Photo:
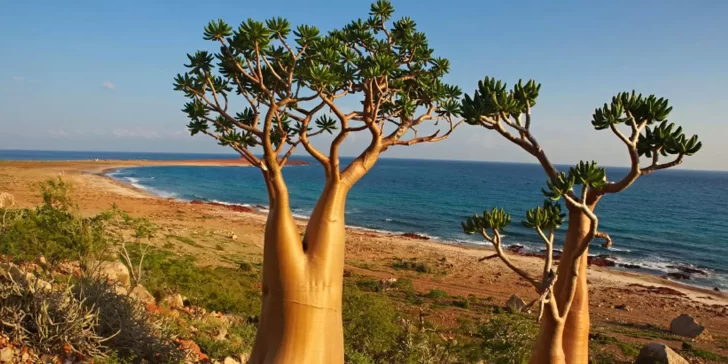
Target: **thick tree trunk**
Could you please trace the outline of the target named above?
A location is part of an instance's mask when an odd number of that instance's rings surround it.
[[[588,347],[590,320],[589,315],[587,277],[586,273],[588,248],[578,262],[579,266],[575,294],[566,320],[562,327],[553,316],[547,306],[540,328],[539,334],[531,360],[532,364],[551,363],[558,363],[577,364],[588,363]],[[554,297],[556,297],[559,309],[563,310],[572,287],[573,267],[573,257],[578,247],[590,231],[591,222],[585,214],[577,209],[570,209],[568,227],[563,252],[559,261],[558,272],[558,278],[554,288]]]
[[[544,307],[544,313],[539,332],[538,339],[535,345],[532,356],[529,362],[531,364],[561,364],[565,363],[565,357],[562,340],[564,328],[564,324],[557,322],[548,307]]]
[[[344,204],[347,190],[340,188],[326,187],[309,221],[303,241],[287,204],[278,204],[270,212],[266,228],[264,254],[262,312],[250,363],[344,363],[343,331],[341,312],[345,231],[344,226]]]
[[[576,282],[576,291],[566,321],[562,341],[567,364],[575,364],[588,363],[590,321],[587,276],[588,247],[578,262],[578,276]],[[567,246],[575,247],[569,251],[573,252],[576,246],[580,244],[590,232],[591,220],[581,211],[569,211],[569,222],[565,244],[565,252]],[[566,302],[571,286],[567,278],[561,282],[557,282],[555,289],[556,293],[560,298],[560,302]],[[568,273],[573,271],[573,267],[569,266],[567,271],[559,265],[559,277],[566,278]],[[573,254],[569,258],[570,263],[572,260]]]

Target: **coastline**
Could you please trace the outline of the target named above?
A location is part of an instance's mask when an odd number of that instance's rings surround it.
[[[133,215],[147,217],[167,235],[197,234],[202,230],[214,232],[225,251],[216,251],[215,246],[181,246],[178,253],[195,255],[202,265],[232,265],[225,256],[245,256],[257,261],[262,260],[262,235],[266,214],[256,211],[235,211],[229,207],[206,203],[191,203],[160,197],[104,175],[105,171],[131,167],[177,165],[230,166],[229,162],[204,161],[0,161],[0,191],[13,193],[20,207],[32,207],[40,201],[35,184],[62,174],[73,185],[74,198],[82,212],[90,214],[107,209],[113,203]],[[490,247],[435,240],[424,240],[347,226],[346,271],[378,278],[405,277],[412,279],[416,290],[442,289],[453,295],[491,297],[497,302],[505,302],[511,294],[517,294],[527,301],[536,297],[531,288],[496,259],[478,262],[479,258],[494,253]],[[594,324],[601,325],[616,322],[626,322],[667,327],[671,319],[684,312],[704,318],[703,323],[713,332],[728,334],[728,295],[639,272],[629,272],[591,265],[588,270],[590,285],[590,302]],[[446,273],[433,278],[423,277],[417,273],[393,269],[391,264],[398,259],[416,259]],[[512,261],[529,271],[539,272],[542,260],[536,257],[512,255]],[[630,311],[614,308],[625,304],[631,307]],[[307,222],[303,219],[297,219],[302,229]],[[448,316],[440,319],[453,321],[457,318]],[[659,291],[659,287],[671,289]]]
[[[693,290],[700,292],[701,294],[722,296],[728,301],[728,293],[717,293],[711,288],[673,280],[645,272],[630,271],[612,268],[608,266],[598,266],[589,264],[592,271],[596,268],[603,273],[619,276],[633,284],[649,283],[664,287]],[[398,232],[386,231],[350,225],[346,225],[346,229],[348,233],[378,235],[389,238],[402,238],[411,239],[436,246],[444,245],[469,250],[480,251],[482,255],[490,255],[495,253],[494,249],[486,244],[479,245],[456,241],[443,240],[415,232]],[[207,161],[173,161],[173,163],[154,163],[135,166],[128,166],[116,168],[107,168],[97,174],[127,188],[132,189],[151,198],[166,199],[147,190],[116,179],[108,175],[109,171],[127,168],[132,168],[150,166],[230,166],[234,165],[245,166],[251,166],[247,163],[237,164],[222,161],[211,160]],[[169,197],[181,203],[187,203],[225,208],[233,211],[259,215],[263,220],[267,213],[261,206],[251,206],[229,202],[207,201],[196,200],[190,201],[181,200]],[[543,261],[543,257],[536,253],[528,253],[517,251],[510,251],[511,254],[524,258],[529,258],[537,262]],[[309,218],[301,216],[294,216],[294,218],[301,227],[305,227]],[[695,297],[696,300],[706,300],[703,298]]]

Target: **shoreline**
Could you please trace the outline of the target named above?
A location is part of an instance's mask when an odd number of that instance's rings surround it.
[[[38,203],[39,197],[33,184],[61,175],[72,181],[79,191],[79,204],[85,213],[98,212],[107,208],[113,202],[137,216],[148,216],[150,220],[179,225],[182,212],[195,214],[195,220],[186,219],[185,225],[214,226],[248,236],[253,242],[252,248],[262,250],[261,232],[265,222],[265,214],[260,212],[236,212],[227,207],[204,204],[194,204],[158,196],[102,174],[107,170],[148,166],[200,165],[205,166],[230,166],[230,161],[100,161],[0,161],[0,184],[3,190],[14,194],[20,207],[31,207]],[[422,284],[450,289],[457,292],[482,294],[483,290],[499,299],[506,299],[514,292],[529,298],[535,294],[525,286],[496,259],[478,263],[478,259],[494,252],[492,247],[437,240],[426,240],[347,226],[347,269],[385,278],[392,276],[392,259],[415,257],[430,259],[438,265],[440,259],[447,259],[450,270],[465,272],[450,275],[457,279],[446,284],[427,281]],[[665,287],[681,292],[686,300],[711,307],[728,307],[728,295],[724,292],[716,292],[711,289],[668,280],[645,272],[630,272],[591,265],[587,271],[595,294],[602,290],[633,290],[630,285]],[[513,261],[534,272],[541,270],[542,258],[511,254]],[[385,264],[374,270],[369,266],[373,261]],[[610,295],[601,301],[612,301],[616,299]],[[305,225],[306,219],[297,219],[300,226]],[[596,301],[601,294],[597,294],[593,304],[602,305]],[[199,251],[194,254],[206,255],[207,251]],[[634,315],[633,320],[647,320]],[[643,299],[629,294],[632,299]]]
[[[683,289],[695,291],[708,296],[713,295],[728,300],[728,294],[706,285],[690,284],[690,282],[668,279],[665,271],[659,274],[643,271],[615,266],[606,266],[590,263],[589,270],[597,270],[609,274],[622,277],[628,280],[630,285],[640,286],[649,288],[641,283],[646,283],[672,289]],[[397,232],[350,225],[346,225],[347,232],[358,234],[366,234],[377,235],[390,238],[399,238],[412,239],[424,244],[433,244],[437,246],[448,246],[471,251],[478,251],[488,255],[496,253],[494,248],[487,244],[479,244],[445,240],[417,232]],[[262,218],[266,216],[267,212],[261,209],[262,205],[245,204],[221,201],[210,201],[196,200],[188,201],[172,197],[163,197],[143,188],[137,187],[108,175],[108,171],[129,168],[136,168],[134,165],[129,167],[111,168],[103,171],[98,175],[124,187],[146,195],[150,198],[161,199],[170,199],[180,203],[203,205],[228,209],[237,212],[254,214]],[[517,250],[507,249],[511,255],[543,262],[543,256],[539,253],[528,252]],[[301,216],[293,216],[297,223],[304,227],[309,218]],[[182,162],[169,165],[187,165],[192,166],[197,165],[195,161],[182,161]],[[227,166],[206,163],[199,165],[208,166]],[[507,248],[523,246],[518,244],[513,244]],[[601,258],[597,253],[589,257]]]

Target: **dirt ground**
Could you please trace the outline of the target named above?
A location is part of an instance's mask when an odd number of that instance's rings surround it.
[[[107,209],[114,203],[134,216],[144,216],[159,226],[164,234],[193,238],[194,244],[180,243],[176,248],[179,254],[193,254],[200,264],[233,266],[238,260],[261,261],[265,216],[256,212],[238,212],[224,206],[188,203],[156,197],[102,175],[104,170],[151,165],[231,165],[231,161],[183,161],[179,162],[121,161],[0,162],[0,191],[13,194],[19,207],[31,207],[40,201],[37,183],[60,175],[72,185],[72,194],[82,213],[91,214]],[[658,277],[591,266],[589,272],[592,332],[605,332],[635,344],[659,341],[678,348],[683,341],[667,333],[670,321],[683,313],[690,314],[705,326],[710,335],[693,345],[728,357],[728,295],[677,283]],[[346,245],[346,269],[352,272],[377,278],[406,277],[412,280],[417,290],[423,292],[439,288],[454,296],[492,297],[493,302],[504,302],[514,293],[529,301],[536,296],[529,285],[509,270],[497,258],[478,262],[478,258],[492,254],[490,250],[349,229]],[[414,259],[436,269],[437,274],[423,274],[393,269],[392,264],[398,259]],[[438,310],[430,319],[443,326],[455,325],[459,312],[454,308],[450,310]],[[513,256],[513,262],[534,273],[541,269],[541,258]],[[648,287],[668,287],[684,294],[680,296],[660,293]]]

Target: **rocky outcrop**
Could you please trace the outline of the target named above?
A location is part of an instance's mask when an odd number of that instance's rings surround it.
[[[14,264],[10,263],[0,263],[0,274],[6,274],[14,281],[18,284],[24,287],[30,288],[37,291],[48,291],[52,289],[52,284],[37,277],[33,274]]]
[[[179,294],[170,294],[172,295],[168,295],[161,299],[161,303],[165,304],[168,306],[172,308],[180,308],[184,307],[184,298]]]
[[[137,285],[130,291],[129,296],[146,305],[155,303],[155,299],[153,295],[146,290],[142,285]]]
[[[116,261],[117,262],[102,262],[98,264],[96,271],[96,275],[100,278],[104,278],[117,283],[121,286],[125,288],[131,287],[131,276],[129,270],[126,265],[120,262]]]
[[[636,359],[635,364],[690,364],[687,360],[683,358],[670,348],[664,344],[660,343],[651,343],[644,346]]]
[[[670,325],[670,332],[677,335],[690,338],[696,338],[701,335],[705,331],[705,327],[699,323],[691,316],[686,314],[683,314],[673,320]]]
[[[506,307],[509,311],[514,313],[517,312],[522,312],[526,306],[526,302],[517,295],[515,294],[510,297],[506,303]]]

